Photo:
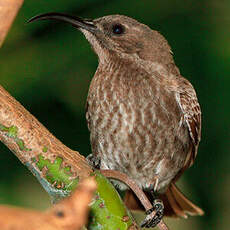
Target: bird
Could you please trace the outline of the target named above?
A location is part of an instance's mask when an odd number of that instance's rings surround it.
[[[126,174],[146,193],[153,204],[153,209],[146,212],[148,216],[155,208],[158,219],[155,217],[142,223],[142,227],[153,227],[162,219],[163,214],[176,217],[186,217],[190,215],[203,215],[203,210],[187,199],[175,184],[185,170],[193,164],[196,157],[201,136],[201,111],[195,90],[190,82],[182,76],[174,61],[171,48],[164,36],[158,32],[130,17],[122,15],[110,15],[91,20],[77,17],[62,13],[50,12],[33,17],[30,21],[52,19],[59,20],[69,23],[82,32],[91,45],[98,58],[98,66],[90,84],[86,106],[86,118],[90,134],[90,139],[92,151],[91,161],[101,169],[115,170]],[[128,190],[125,201],[128,207],[138,208],[138,199]],[[127,186],[119,182],[116,182],[121,190],[127,190]],[[164,203],[159,207],[159,199]]]

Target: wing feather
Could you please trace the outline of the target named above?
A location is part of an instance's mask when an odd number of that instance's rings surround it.
[[[183,90],[176,95],[177,100],[180,107],[183,115],[183,119],[186,124],[188,128],[189,132],[192,142],[192,148],[189,154],[185,163],[185,167],[190,167],[193,163],[197,154],[197,149],[200,141],[201,135],[201,112],[200,105],[199,105],[195,91],[190,83],[186,82],[182,82],[185,84],[186,83],[185,87],[183,87]]]

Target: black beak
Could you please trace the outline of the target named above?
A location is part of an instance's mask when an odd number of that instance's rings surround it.
[[[67,15],[67,14],[51,12],[52,13],[47,13],[38,15],[33,17],[30,19],[29,19],[28,23],[39,20],[47,20],[53,19],[63,21],[69,23],[73,26],[77,28],[82,29],[80,28],[87,30],[94,33],[97,28],[94,24],[92,20],[79,18],[79,17]]]

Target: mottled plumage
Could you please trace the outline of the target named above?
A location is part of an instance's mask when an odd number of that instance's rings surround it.
[[[154,187],[157,192],[164,192],[170,183],[182,169],[187,168],[194,160],[200,138],[200,109],[195,92],[191,84],[181,76],[172,59],[171,52],[166,40],[157,32],[129,18],[121,16],[108,16],[96,21],[103,29],[105,24],[120,23],[138,34],[133,33],[133,37],[128,33],[113,40],[122,45],[131,40],[133,44],[140,43],[139,47],[134,46],[134,51],[124,49],[119,52],[116,48],[107,51],[99,65],[90,86],[87,102],[87,119],[90,131],[92,150],[101,160],[101,168],[118,170],[126,173],[145,189]],[[156,42],[151,44],[152,40],[145,42],[139,41],[139,37],[143,37],[142,40],[150,39],[155,37]],[[142,49],[148,49],[148,57],[142,58]],[[103,52],[103,44],[96,52]],[[91,40],[90,35],[86,31],[86,37]],[[150,45],[145,48],[145,43]]]
[[[201,134],[201,112],[195,91],[189,81],[182,77],[173,60],[171,49],[164,37],[159,33],[129,17],[118,15],[112,15],[93,20],[85,20],[58,13],[48,13],[31,19],[56,19],[68,22],[82,31],[92,46],[99,59],[99,65],[90,85],[87,101],[87,107],[86,116],[88,124],[93,155],[101,160],[101,169],[108,169],[117,170],[127,174],[132,179],[146,192],[152,191],[163,199],[165,207],[166,214],[186,217],[186,214],[203,214],[203,211],[193,204],[173,185],[187,167],[192,165],[196,156]],[[134,198],[127,196],[126,201],[129,207],[134,207]],[[154,226],[151,221],[144,226]],[[121,188],[126,189],[127,187],[122,185]]]
[[[201,112],[194,88],[180,73],[174,62],[171,50],[167,42],[162,35],[146,26],[126,16],[114,15],[94,20],[94,24],[101,32],[97,34],[82,30],[86,37],[92,45],[99,58],[99,65],[91,83],[88,95],[86,116],[88,123],[93,154],[101,159],[101,169],[111,169],[120,171],[128,175],[141,187],[146,191],[153,190],[159,194],[166,194],[163,198],[168,205],[169,215],[184,216],[188,214],[203,214],[203,211],[187,200],[174,185],[168,187],[178,179],[185,169],[192,165],[196,156],[201,134]],[[121,35],[113,34],[112,29],[114,25],[122,25],[126,31]],[[120,189],[126,189],[126,186],[120,185]],[[176,207],[175,203],[181,203],[180,207]]]

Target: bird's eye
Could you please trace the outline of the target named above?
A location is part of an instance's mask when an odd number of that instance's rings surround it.
[[[119,35],[123,34],[125,31],[124,25],[123,27],[121,24],[115,24],[114,26],[113,24],[112,30],[114,34]]]

